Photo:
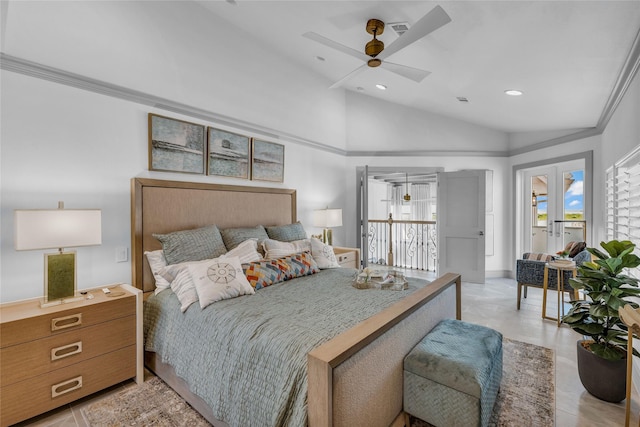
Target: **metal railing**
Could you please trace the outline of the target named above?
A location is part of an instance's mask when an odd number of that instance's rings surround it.
[[[368,242],[368,247],[365,254],[369,264],[379,264],[420,270],[435,271],[437,255],[436,236],[436,221],[394,220],[390,214],[388,220],[377,220],[369,219]]]

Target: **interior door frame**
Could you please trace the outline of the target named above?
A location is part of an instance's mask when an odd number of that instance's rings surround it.
[[[554,164],[567,162],[575,160],[584,160],[584,211],[587,233],[587,245],[592,246],[590,241],[594,236],[593,227],[593,150],[587,151],[564,156],[527,163],[520,164],[512,166],[512,178],[511,182],[512,198],[512,216],[513,220],[512,233],[511,257],[512,261],[511,265],[515,266],[515,260],[522,255],[519,251],[524,245],[520,233],[518,232],[519,228],[524,226],[523,214],[523,197],[530,197],[530,195],[524,195],[522,182],[524,170],[554,165]]]
[[[368,218],[362,215],[368,215],[368,184],[361,182],[365,175],[367,178],[372,175],[396,172],[401,173],[423,173],[427,174],[431,173],[436,174],[444,171],[444,167],[436,167],[388,166],[373,166],[365,165],[365,166],[356,166],[356,224],[355,228],[356,232],[356,241],[361,253],[361,267],[367,267],[368,263]],[[367,247],[363,244],[367,241]]]

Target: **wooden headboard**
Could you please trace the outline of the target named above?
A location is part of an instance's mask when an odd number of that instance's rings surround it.
[[[195,228],[215,224],[221,229],[239,227],[285,225],[296,221],[296,191],[291,189],[225,185],[138,178],[133,178],[131,182],[132,272],[132,285],[146,292],[154,291],[154,280],[143,252],[161,249],[161,244],[152,235],[156,233],[164,233]]]

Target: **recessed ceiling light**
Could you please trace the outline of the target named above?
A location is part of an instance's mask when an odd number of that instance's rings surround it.
[[[387,86],[382,84],[376,84],[376,88],[380,89],[381,90],[386,90],[387,88]]]
[[[359,86],[355,88],[357,89],[355,90],[359,91],[363,91],[366,90],[362,87]]]
[[[519,96],[523,94],[523,92],[519,90],[513,89],[509,90],[505,90],[504,92],[506,95],[515,96]]]
[[[321,62],[325,61],[325,58],[321,56],[316,56],[315,59]]]

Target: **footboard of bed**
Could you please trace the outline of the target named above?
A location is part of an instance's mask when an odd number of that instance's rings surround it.
[[[461,279],[459,274],[447,273],[423,288],[376,315],[366,320],[308,353],[308,421],[310,427],[351,426],[355,425],[390,426],[402,412],[403,362],[405,355],[443,318],[461,318]]]

